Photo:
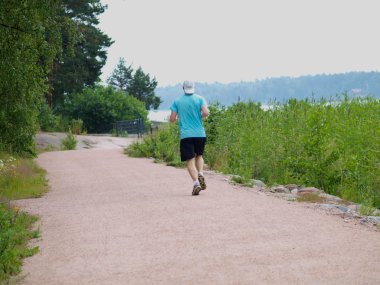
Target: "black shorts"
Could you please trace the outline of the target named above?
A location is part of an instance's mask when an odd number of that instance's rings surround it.
[[[190,137],[192,138],[187,138],[181,139],[180,144],[181,161],[185,161],[189,160],[193,158],[197,155],[203,155],[206,142],[206,138],[204,137]]]

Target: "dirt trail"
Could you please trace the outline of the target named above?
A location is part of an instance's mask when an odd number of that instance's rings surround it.
[[[380,234],[363,226],[345,222],[339,218],[300,204],[288,202],[256,192],[229,185],[220,175],[207,174],[208,189],[197,196],[191,196],[191,182],[186,171],[153,163],[147,159],[139,159],[126,157],[119,148],[42,153],[37,162],[47,170],[51,190],[44,198],[18,201],[27,211],[40,215],[42,239],[36,243],[40,246],[40,253],[26,260],[24,268],[24,285],[97,284],[283,284],[380,284]]]

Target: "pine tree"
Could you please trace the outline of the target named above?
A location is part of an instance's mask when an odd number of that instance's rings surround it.
[[[145,74],[140,66],[135,72],[131,66],[127,67],[123,58],[121,58],[117,66],[107,81],[110,85],[117,89],[127,92],[129,95],[134,97],[145,103],[146,109],[148,110],[152,108],[157,109],[162,102],[160,98],[155,95],[155,89],[158,83],[155,78],[151,79],[149,74]]]

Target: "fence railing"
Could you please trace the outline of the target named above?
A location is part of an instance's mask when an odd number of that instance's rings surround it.
[[[137,134],[139,138],[142,137],[142,136],[144,132],[144,123],[142,118],[138,118],[140,119],[130,120],[119,121],[115,122],[115,128],[117,137],[118,136],[122,134],[122,133],[126,131],[129,134]]]

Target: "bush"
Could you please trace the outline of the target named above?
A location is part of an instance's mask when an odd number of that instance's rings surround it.
[[[72,119],[71,122],[71,129],[72,133],[78,135],[82,134],[83,130],[83,120],[79,119]]]
[[[75,136],[72,134],[71,130],[71,128],[67,134],[67,137],[61,141],[61,149],[64,150],[75,150],[78,142]]]
[[[156,133],[151,136],[148,136],[143,139],[143,142],[138,142],[131,145],[126,149],[126,153],[131,156],[136,157],[152,157],[156,159],[156,161],[163,161],[168,163],[172,165],[184,165],[180,162],[179,143],[179,135],[178,126],[174,124],[164,126]]]
[[[56,131],[58,124],[58,117],[54,115],[51,109],[46,102],[45,100],[41,105],[40,108],[38,118],[39,126],[40,130],[49,132]]]
[[[122,91],[118,91],[110,87],[98,86],[94,88],[87,88],[81,93],[74,94],[64,107],[63,113],[65,117],[82,119],[84,128],[90,133],[111,133],[115,121],[126,120],[130,120],[138,118],[143,118],[145,125],[148,125],[147,113],[144,103]]]

